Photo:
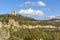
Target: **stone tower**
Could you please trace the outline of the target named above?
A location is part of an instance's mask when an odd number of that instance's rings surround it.
[[[16,10],[14,10],[11,14],[16,16]]]

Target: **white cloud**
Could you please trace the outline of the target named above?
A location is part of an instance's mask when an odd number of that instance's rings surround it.
[[[38,1],[37,4],[41,6],[46,6],[46,4],[42,1]]]
[[[60,15],[55,15],[57,16],[47,16],[48,19],[57,18],[59,18],[60,20]]]
[[[32,5],[30,6],[35,5],[35,3],[30,1],[28,1],[24,3],[19,6],[27,6]]]
[[[46,6],[46,5],[43,1],[39,1],[35,2],[28,1],[22,4],[19,5],[22,6],[30,6],[28,5],[33,6]]]
[[[48,16],[49,19],[56,18],[56,16]]]
[[[19,12],[19,14],[24,15],[31,16],[40,15],[38,16],[43,16],[45,14],[40,10],[34,10],[30,8],[25,10],[23,9],[22,8]]]

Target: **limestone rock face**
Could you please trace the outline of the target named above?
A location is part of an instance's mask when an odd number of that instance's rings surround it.
[[[19,27],[19,23],[13,19],[9,19],[9,25],[10,25],[14,27]]]
[[[0,27],[1,29],[3,25],[1,21],[0,23]]]
[[[0,34],[0,40],[7,40],[10,36],[10,32],[5,30],[3,30]]]

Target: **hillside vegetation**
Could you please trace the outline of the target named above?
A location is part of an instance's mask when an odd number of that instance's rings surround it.
[[[41,26],[48,25],[52,25],[58,27],[60,27],[60,19],[56,19],[44,20],[36,20],[32,18],[22,16],[22,15],[17,14],[16,16],[11,14],[3,14],[5,15],[0,15],[0,21],[8,23],[9,19],[14,19],[16,22],[17,20],[20,25],[26,24],[24,25],[43,25]]]
[[[46,28],[44,29],[44,28],[39,28],[38,26],[37,28],[31,28],[31,29],[27,28],[24,29],[24,25],[26,27],[26,24],[28,27],[31,27],[31,25],[34,25],[34,26],[32,26],[32,27],[35,27],[36,25],[42,25],[41,27],[48,25],[49,26],[49,25],[52,25],[56,27],[60,27],[60,19],[50,19],[50,20],[36,20],[32,18],[26,17],[17,14],[17,15],[12,15],[12,14],[4,14],[4,15],[0,15],[0,40],[60,40],[60,30],[59,29],[48,29],[48,28]],[[17,26],[20,26],[20,27],[17,27]],[[22,26],[22,28],[20,28]],[[30,25],[30,26],[27,25]],[[13,19],[13,20],[12,20]],[[10,26],[9,25],[10,25]],[[23,25],[23,26],[22,26]]]

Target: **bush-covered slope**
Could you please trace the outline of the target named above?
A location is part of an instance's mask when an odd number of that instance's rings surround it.
[[[29,25],[43,25],[41,26],[48,25],[52,25],[58,27],[60,27],[60,19],[56,19],[46,20],[36,20],[32,18],[22,16],[18,14],[16,16],[11,14],[3,14],[5,15],[0,15],[0,21],[5,22],[7,22],[8,24],[9,19],[15,19],[13,20],[18,21],[18,22],[21,26],[22,24]]]

